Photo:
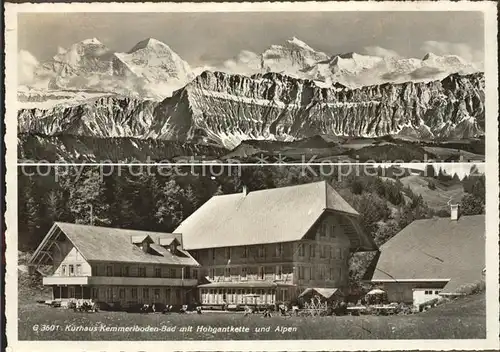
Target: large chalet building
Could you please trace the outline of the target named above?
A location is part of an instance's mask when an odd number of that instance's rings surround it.
[[[198,282],[199,264],[189,253],[182,249],[181,236],[174,234],[159,233],[73,224],[56,222],[52,227],[29,261],[34,265],[51,264],[53,273],[43,278],[43,284],[52,287],[52,295],[55,300],[68,301],[74,299],[90,299],[124,307],[140,303],[165,303],[176,305],[196,299],[196,286]]]
[[[138,303],[188,304],[196,301],[205,306],[218,306],[270,304],[293,301],[304,291],[314,289],[318,292],[342,292],[348,287],[349,271],[348,260],[351,253],[359,251],[375,251],[377,247],[371,238],[364,233],[359,223],[359,215],[326,181],[308,184],[249,192],[214,196],[190,216],[171,234],[60,223],[55,223],[31,258],[31,265],[52,264],[52,274],[43,278],[44,285],[53,286],[53,299],[66,300],[82,298],[127,306]]]
[[[202,280],[198,286],[200,301],[203,305],[240,304],[270,304],[293,301],[307,288],[335,288],[341,290],[347,289],[349,277],[348,260],[351,252],[377,250],[376,246],[372,239],[363,232],[358,221],[359,215],[326,181],[307,184],[249,192],[244,189],[242,193],[214,196],[183,222],[174,232],[182,233],[184,247],[201,265]]]

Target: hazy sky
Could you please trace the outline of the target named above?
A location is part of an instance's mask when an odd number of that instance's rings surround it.
[[[153,37],[166,43],[191,65],[214,64],[236,56],[242,49],[260,53],[273,44],[279,44],[295,35],[315,49],[331,54],[350,52],[380,54],[386,49],[394,51],[403,56],[420,58],[427,52],[431,51],[437,54],[458,54],[471,61],[481,61],[484,42],[483,15],[479,12],[343,12],[267,13],[66,13],[52,13],[20,14],[18,19],[19,49],[29,50],[39,61],[49,60],[56,52],[59,46],[64,48],[84,39],[95,37],[112,49],[118,51],[128,51],[139,41],[149,37]]]

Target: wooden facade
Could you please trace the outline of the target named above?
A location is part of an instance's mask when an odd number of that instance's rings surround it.
[[[53,274],[43,278],[44,285],[52,286],[52,294],[54,300],[68,301],[79,299],[91,299],[95,301],[126,307],[137,304],[145,304],[160,303],[168,305],[180,305],[194,303],[197,299],[196,286],[198,282],[199,269],[196,267],[157,263],[111,262],[113,261],[88,262],[73,244],[66,238],[62,238],[53,249],[51,253],[53,260]],[[137,245],[142,249],[147,243]]]
[[[304,289],[311,287],[339,288],[344,289],[348,284],[348,261],[350,253],[351,243],[347,231],[351,231],[349,224],[342,221],[342,217],[334,213],[325,213],[315,226],[299,241],[219,248],[209,248],[192,251],[193,255],[202,266],[201,276],[208,282],[199,286],[200,296],[200,302],[204,305],[245,304],[274,304],[280,302],[287,302],[295,300]]]

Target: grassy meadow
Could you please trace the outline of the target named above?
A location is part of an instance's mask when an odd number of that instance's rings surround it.
[[[146,314],[119,312],[80,313],[62,308],[52,308],[41,304],[20,302],[19,311],[19,340],[26,340],[205,340],[292,339],[483,339],[486,335],[485,295],[481,293],[456,300],[415,315],[377,316],[282,317],[277,315],[267,319],[257,314],[246,317],[239,313],[224,313],[208,312],[201,315],[193,314]],[[212,332],[208,328],[224,328],[233,326],[236,331]],[[137,330],[123,331],[112,330],[119,327],[129,327]],[[147,329],[157,329],[157,331],[143,331]],[[237,331],[238,327],[247,331]]]

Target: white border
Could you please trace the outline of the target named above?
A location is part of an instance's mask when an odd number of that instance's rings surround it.
[[[274,351],[357,350],[414,350],[418,349],[433,350],[464,350],[499,349],[499,320],[498,279],[499,275],[498,238],[499,223],[498,151],[497,40],[496,2],[441,2],[393,2],[259,3],[83,3],[61,4],[5,4],[6,100],[6,193],[7,207],[5,216],[7,227],[6,232],[7,260],[6,285],[6,307],[8,351],[63,351],[74,350],[97,351],[143,351],[161,348],[170,350],[243,351],[257,350]],[[17,126],[17,91],[12,87],[17,87],[17,14],[24,12],[186,12],[246,12],[275,11],[298,12],[327,11],[361,11],[479,11],[484,13],[485,43],[486,110],[486,180],[487,184],[486,205],[486,242],[487,283],[486,287],[487,305],[487,338],[483,340],[318,340],[234,341],[165,341],[157,342],[143,341],[65,342],[17,341],[17,191]],[[450,17],[451,26],[459,25]]]

